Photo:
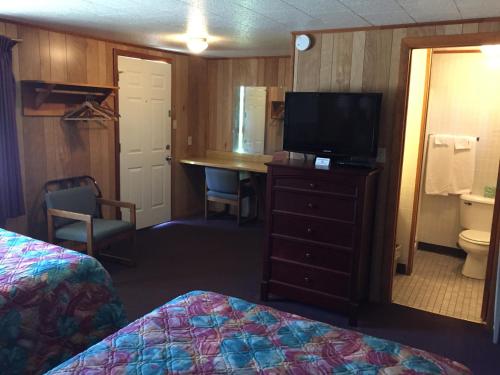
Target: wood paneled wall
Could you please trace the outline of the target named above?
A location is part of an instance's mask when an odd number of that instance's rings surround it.
[[[196,154],[205,149],[205,137],[195,137],[196,142],[188,147],[187,138],[190,134],[204,134],[207,115],[206,98],[207,65],[205,59],[116,43],[68,34],[12,23],[0,23],[0,34],[24,40],[14,48],[14,72],[17,80],[51,80],[103,84],[114,84],[113,49],[128,50],[148,55],[171,58],[173,62],[173,111],[176,124],[172,131],[174,159],[173,170],[173,217],[188,216],[202,209],[200,175],[185,169],[175,161],[191,153]],[[46,226],[42,206],[43,196],[42,187],[47,180],[85,174],[93,175],[99,183],[106,197],[115,198],[116,189],[115,150],[115,124],[110,122],[104,125],[95,123],[67,124],[54,117],[22,117],[20,110],[20,100],[18,100],[18,124],[27,211],[27,217],[10,222],[9,227],[18,231],[30,234],[39,238],[46,238]]]
[[[232,152],[233,146],[233,121],[234,97],[236,88],[241,85],[252,86],[282,87],[286,90],[291,88],[291,57],[267,57],[261,58],[208,59],[208,122],[206,138],[207,149]],[[271,120],[266,126],[266,148],[266,153],[272,153],[277,149],[282,149],[282,126]],[[272,144],[268,143],[267,139],[272,140]]]
[[[379,147],[387,148],[386,154],[389,158],[392,145],[391,137],[394,124],[394,111],[399,74],[401,40],[406,37],[418,36],[448,35],[485,32],[500,32],[500,22],[483,21],[440,25],[430,25],[414,27],[405,27],[383,28],[354,31],[331,31],[314,33],[314,45],[309,51],[296,53],[294,60],[294,91],[375,91],[384,93],[380,130]],[[372,259],[372,268],[371,297],[378,300],[381,293],[381,289],[382,249],[384,245],[385,213],[388,188],[388,178],[391,172],[391,160],[387,159],[380,179],[377,200],[374,251]]]

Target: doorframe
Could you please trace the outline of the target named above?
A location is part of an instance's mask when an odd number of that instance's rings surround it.
[[[481,314],[483,318],[487,318],[488,325],[493,324],[495,304],[496,274],[498,268],[500,241],[500,160],[499,162],[497,184],[495,198],[495,202],[490,243],[484,289],[483,298],[483,302]]]
[[[421,182],[423,171],[422,167],[425,147],[425,137],[427,126],[428,107],[429,101],[430,86],[432,62],[432,49],[427,49],[426,66],[424,88],[424,95],[421,113],[421,119],[417,160],[417,165],[415,177],[415,182],[410,231],[410,235],[408,251],[408,256],[406,268],[406,274],[409,275],[413,272],[413,268],[415,249],[415,242],[417,230],[419,205],[420,201],[421,186]],[[405,118],[405,129],[406,127],[406,116]],[[411,60],[410,62],[410,72],[411,70]],[[403,152],[404,150],[404,142],[403,144]]]
[[[393,263],[396,240],[396,230],[400,195],[403,154],[409,87],[409,80],[411,52],[414,49],[474,46],[486,44],[500,44],[500,32],[495,32],[483,33],[413,37],[407,37],[401,40],[399,75],[394,114],[395,123],[392,133],[393,141],[390,154],[393,164],[389,171],[387,208],[385,220],[386,224],[384,231],[384,242],[382,258],[381,281],[381,300],[385,303],[392,303],[393,271]],[[488,295],[484,294],[483,303],[489,306],[496,287],[493,275],[497,270],[491,270],[489,274],[490,280],[485,280],[485,285],[490,284]],[[492,327],[493,315],[489,313],[484,317],[488,326]],[[498,243],[493,244],[494,249],[492,257],[498,258]],[[500,204],[496,204],[494,216],[498,218],[500,208]]]
[[[171,205],[171,217],[175,211],[174,204],[175,170],[174,166],[176,149],[175,134],[173,124],[176,112],[175,109],[175,99],[174,95],[175,91],[175,59],[167,57],[152,55],[146,53],[113,48],[113,85],[119,87],[119,79],[118,60],[119,56],[128,57],[152,61],[162,61],[171,65],[171,119],[170,123],[171,139],[171,153],[172,157],[171,166],[171,181],[170,185]],[[114,131],[115,143],[115,195],[117,200],[120,200],[121,191],[120,174],[120,138],[119,140],[120,116],[116,122]],[[119,115],[119,88],[114,98],[114,102],[115,110]],[[121,211],[117,209],[119,217],[121,215]]]

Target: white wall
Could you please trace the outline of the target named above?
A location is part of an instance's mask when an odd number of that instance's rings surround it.
[[[427,49],[413,50],[411,64],[411,66],[409,98],[406,125],[402,174],[396,238],[397,243],[401,245],[401,256],[399,263],[407,263],[408,254],[410,245],[410,235],[414,198],[417,162],[422,116],[423,112],[425,88],[425,79],[427,67]]]
[[[432,64],[426,141],[431,133],[439,133],[478,136],[476,167],[473,189],[473,194],[484,195],[484,186],[496,186],[498,166],[500,155],[500,67],[494,68],[489,64],[485,55],[481,53],[446,53],[448,54],[433,54]],[[452,247],[456,247],[457,238],[461,228],[459,224],[459,196],[428,196],[423,190],[421,195],[417,237],[419,241]]]

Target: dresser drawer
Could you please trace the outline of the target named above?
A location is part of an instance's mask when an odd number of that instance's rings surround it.
[[[276,238],[272,238],[271,241],[271,256],[274,258],[278,258],[303,263],[309,265],[322,267],[341,272],[350,273],[351,269],[352,255],[350,251],[337,250],[333,248],[319,245],[310,245],[299,242]]]
[[[330,271],[322,270],[312,267],[297,264],[273,260],[271,262],[271,279],[310,289],[324,292],[333,295],[345,297],[349,296],[349,286],[350,280],[349,276]]]
[[[298,191],[290,191],[274,190],[274,209],[279,210],[317,216],[347,221],[354,222],[356,210],[356,202],[355,198],[332,195],[320,194],[314,194]]]
[[[358,305],[355,301],[351,301],[349,297],[337,296],[309,289],[296,286],[286,283],[271,280],[268,284],[269,292],[281,296],[285,297],[308,304],[312,304],[318,306],[338,312],[351,313],[356,309]]]
[[[279,187],[304,190],[343,195],[355,197],[357,196],[357,188],[356,186],[345,182],[345,180],[340,178],[336,179],[322,180],[321,179],[294,177],[282,176],[284,177],[279,176],[274,178],[274,186]]]
[[[353,236],[354,228],[353,224],[340,222],[326,219],[318,219],[291,214],[275,213],[273,215],[272,233],[303,239],[327,243],[344,247],[352,248],[353,244]]]

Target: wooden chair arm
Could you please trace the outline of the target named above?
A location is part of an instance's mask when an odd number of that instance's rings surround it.
[[[47,214],[49,217],[54,216],[63,218],[76,220],[81,221],[88,223],[92,223],[92,217],[91,215],[78,213],[64,210],[50,208],[50,209],[47,210]]]
[[[88,255],[93,256],[93,227],[92,216],[87,214],[83,214],[74,212],[57,209],[49,208],[47,211],[48,235],[48,242],[54,243],[54,216],[69,219],[81,221],[86,223],[87,245],[87,251]]]
[[[112,200],[101,198],[97,198],[97,203],[101,205],[107,205],[111,206],[116,207],[126,208],[130,210],[130,221],[135,227],[136,223],[136,205],[133,203],[114,200]]]
[[[127,208],[131,210],[135,209],[135,204],[133,203],[120,201],[107,199],[101,198],[97,198],[97,203],[101,205],[107,205],[115,207],[120,207]]]

